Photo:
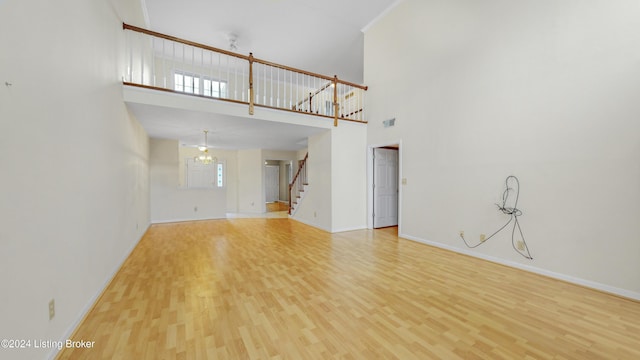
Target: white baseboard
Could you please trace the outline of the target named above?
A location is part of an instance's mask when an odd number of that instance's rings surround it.
[[[156,220],[151,220],[151,224],[157,224],[176,223],[181,222],[200,221],[213,220],[226,219],[227,217],[225,213],[225,216],[217,217],[206,218],[190,219],[185,218],[177,219]]]
[[[92,309],[96,302],[113,279],[124,263],[129,257],[135,248],[139,243],[149,229],[150,224],[141,234],[139,238],[128,250],[126,254],[115,268],[111,272],[97,292],[90,298],[88,302],[81,311],[76,319],[65,332],[60,340],[64,344],[68,338],[69,340],[76,329],[87,314]],[[54,346],[47,358],[50,360],[56,359],[55,358],[61,350]]]
[[[315,228],[331,233],[331,229],[326,228],[314,223],[304,220],[296,218],[292,216],[289,217],[289,218],[296,221]]]
[[[366,225],[361,225],[363,226],[351,227],[334,229],[330,232],[335,233],[336,233],[352,231],[363,230],[367,229]]]
[[[482,254],[465,249],[453,247],[448,245],[427,240],[405,234],[399,234],[398,237],[404,238],[413,241],[455,252],[507,266],[538,274],[571,283],[630,299],[640,301],[640,293],[615,287],[608,285],[564,274],[558,273],[544,269],[494,257],[488,255]]]
[[[361,230],[365,230],[367,229],[366,225],[359,226],[355,227],[350,227],[334,229],[331,229],[323,227],[311,222],[304,220],[296,218],[292,215],[288,216],[292,220],[294,220],[304,224],[307,225],[317,228],[330,233],[337,233],[344,232]]]

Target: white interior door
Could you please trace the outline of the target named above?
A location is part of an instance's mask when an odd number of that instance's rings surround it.
[[[279,166],[266,166],[265,177],[265,192],[266,202],[275,202],[279,200]]]
[[[399,175],[398,170],[398,149],[374,148],[374,172],[373,195],[374,200],[373,211],[373,227],[378,228],[398,225],[398,179]]]

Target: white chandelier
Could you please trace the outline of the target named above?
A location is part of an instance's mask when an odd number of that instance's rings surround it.
[[[210,155],[208,149],[208,145],[207,138],[208,130],[204,130],[204,137],[205,141],[204,146],[198,146],[200,153],[198,156],[194,157],[194,161],[207,165],[210,164],[217,162],[217,158]]]

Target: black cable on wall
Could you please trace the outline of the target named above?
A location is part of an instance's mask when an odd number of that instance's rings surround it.
[[[511,243],[514,250],[524,257],[531,260],[533,259],[531,255],[523,235],[519,221],[517,217],[522,216],[522,211],[517,208],[519,197],[519,181],[516,176],[510,175],[505,179],[505,189],[502,196],[502,204],[496,204],[499,211],[506,215],[509,215],[509,219],[506,223],[487,238],[479,243],[471,246],[465,239],[463,234],[459,234],[466,246],[470,248],[475,248],[483,244],[504,229],[511,223],[513,222],[513,227],[511,233]],[[522,249],[517,249],[515,236],[517,228],[522,242]],[[515,199],[513,207],[507,207],[508,200],[511,194],[515,194]]]

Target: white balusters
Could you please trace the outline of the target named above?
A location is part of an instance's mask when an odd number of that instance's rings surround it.
[[[127,37],[129,45],[129,63],[127,69],[127,74],[128,76],[127,81],[129,82],[133,82],[133,40],[132,38],[138,33],[129,32],[129,36]]]
[[[259,92],[260,88],[259,85],[260,81],[259,70],[259,64],[255,62],[254,61],[253,68],[253,74],[254,80],[253,84],[254,96],[254,102],[258,103],[259,99]]]
[[[267,70],[266,64],[262,66],[263,70],[263,79],[264,77],[263,84],[263,105],[266,105],[267,103],[266,98],[267,100],[266,88],[267,90],[267,76],[266,78]]]
[[[249,102],[246,100],[245,99],[245,95],[249,94],[248,93],[248,89],[244,86],[248,84],[248,81],[244,81],[242,83],[242,89],[241,93],[242,95],[242,99],[241,99],[244,103],[245,101]],[[242,76],[243,80],[245,79],[245,69],[243,66],[242,71]]]
[[[166,61],[165,57],[166,51],[165,45],[166,47],[166,42],[163,38],[162,41],[162,53],[160,57],[160,58],[162,62],[162,86],[163,88],[167,88],[166,71]]]
[[[287,71],[283,69],[282,74],[282,104],[282,108],[287,109],[291,109],[291,105],[289,100],[290,96],[287,95],[287,90],[290,89],[289,83],[287,80]]]
[[[129,26],[125,26],[126,34],[123,80],[128,83],[156,87],[208,97],[226,99],[238,102],[249,103],[249,57],[191,43]],[[253,87],[255,104],[264,107],[276,108],[329,117],[333,117],[337,109],[339,118],[360,121],[365,121],[364,110],[365,104],[364,87],[337,80],[337,95],[338,108],[334,108],[334,78],[297,70],[255,59],[253,59]]]
[[[143,46],[140,46],[141,51],[140,52],[140,82],[141,84],[145,84],[144,79],[144,50]],[[140,43],[142,43],[143,42],[141,38]]]
[[[227,80],[224,86],[220,83],[221,91],[221,97],[227,99],[233,99],[231,91],[231,85],[235,83],[234,76],[235,78],[235,59],[227,55]]]
[[[270,91],[269,102],[269,106],[273,106],[273,84],[274,80],[273,75],[273,67],[270,66],[270,77],[271,81],[270,82]]]

